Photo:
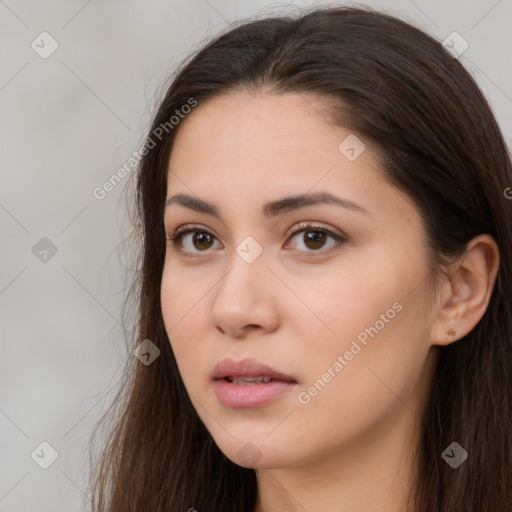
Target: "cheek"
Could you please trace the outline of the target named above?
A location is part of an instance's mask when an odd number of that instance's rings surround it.
[[[387,403],[386,399],[394,399],[387,386],[398,394],[403,393],[407,394],[419,378],[429,349],[428,338],[430,318],[424,306],[426,285],[418,286],[420,279],[427,271],[421,260],[421,254],[416,260],[400,261],[393,255],[383,254],[377,266],[375,256],[369,262],[361,258],[357,264],[341,267],[330,274],[329,279],[313,277],[309,288],[303,279],[297,282],[297,294],[303,297],[305,303],[313,305],[313,311],[301,310],[301,314],[296,316],[296,332],[308,361],[307,380],[304,384],[303,391],[318,383],[317,389],[311,389],[315,402],[321,407],[328,407],[330,400],[352,407],[353,412],[359,415],[363,403],[372,404],[375,397]]]
[[[332,426],[328,431],[344,433],[349,437],[356,434],[360,429],[376,426],[381,419],[391,414],[403,413],[408,408],[414,409],[418,397],[417,392],[422,384],[429,349],[428,338],[428,317],[422,314],[422,303],[420,295],[408,297],[398,289],[394,294],[389,288],[387,293],[374,296],[371,302],[361,302],[360,307],[356,307],[352,301],[348,307],[338,306],[339,315],[334,330],[338,333],[337,337],[323,337],[323,343],[317,342],[316,349],[308,351],[309,380],[302,389],[307,395],[302,397],[310,400],[304,411],[313,422],[328,415]]]
[[[380,316],[388,311],[388,316],[393,318],[397,315],[393,305],[403,297],[404,284],[401,278],[397,278],[397,272],[383,272],[383,266],[360,258],[358,262],[349,262],[345,259],[341,265],[330,265],[328,269],[299,274],[286,279],[294,293],[295,297],[290,293],[288,312],[293,318],[295,324],[301,326],[297,333],[300,339],[314,344],[315,340],[338,350],[343,350],[357,335],[377,322],[381,323]]]
[[[348,317],[345,323],[341,313],[337,325],[340,333],[349,323],[354,336],[347,334],[338,342],[326,337],[315,342],[315,346],[309,346],[303,356],[307,363],[307,375],[296,401],[294,426],[300,439],[307,439],[309,444],[322,446],[327,451],[341,445],[350,443],[381,427],[386,422],[394,422],[408,417],[416,411],[427,352],[419,331],[410,328],[415,325],[416,314],[409,304],[402,304],[403,308],[383,327],[373,319],[375,315],[368,315],[368,320],[362,327]],[[310,432],[323,433],[312,440]],[[364,333],[365,343],[361,342],[362,337]],[[376,311],[386,313],[378,307]]]
[[[204,354],[202,342],[206,337],[206,324],[208,316],[206,309],[206,301],[204,296],[207,292],[208,287],[192,287],[180,278],[170,278],[170,272],[164,271],[160,294],[163,319],[166,331],[182,377],[188,389],[190,376],[196,374]],[[173,276],[179,274],[173,272]]]
[[[161,284],[160,297],[163,317],[166,329],[172,342],[173,335],[178,339],[182,338],[175,335],[183,330],[184,324],[189,328],[194,326],[196,320],[202,316],[198,312],[204,307],[206,296],[210,287],[208,279],[204,279],[198,278],[173,264],[166,263],[164,267]]]

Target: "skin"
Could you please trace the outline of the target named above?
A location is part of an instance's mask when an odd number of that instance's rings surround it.
[[[288,94],[279,96],[244,92],[217,97],[198,106],[179,126],[169,164],[167,197],[180,193],[196,196],[219,206],[222,219],[175,204],[166,209],[164,220],[167,237],[183,224],[198,224],[215,235],[210,245],[193,244],[193,233],[185,234],[180,241],[168,242],[161,289],[162,315],[183,381],[199,416],[224,454],[237,464],[256,469],[258,494],[255,512],[285,511],[368,511],[394,512],[414,510],[407,500],[414,483],[414,455],[419,421],[440,346],[457,341],[475,326],[487,308],[499,261],[496,243],[485,234],[472,241],[466,256],[448,268],[449,274],[434,291],[427,254],[425,233],[414,201],[384,180],[378,159],[369,142],[358,158],[351,162],[337,148],[351,132],[328,123],[320,114],[320,99],[310,95]],[[214,364],[225,357],[257,359],[295,378],[297,386],[260,408],[226,408],[216,397],[211,378]],[[310,206],[268,219],[261,212],[262,204],[285,196],[327,191],[360,203],[365,213],[327,204]],[[306,391],[343,356],[360,333],[374,324],[397,302],[402,307],[362,349],[306,404],[298,402],[298,393]],[[340,245],[329,236],[316,250],[296,225],[314,221],[347,237]],[[236,253],[236,248],[248,235],[254,238],[264,251],[250,264]],[[237,452],[249,442],[255,455],[252,463],[243,462]]]

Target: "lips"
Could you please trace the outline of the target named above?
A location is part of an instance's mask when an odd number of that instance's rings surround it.
[[[281,381],[294,383],[298,382],[293,377],[277,370],[265,364],[253,359],[244,359],[240,361],[236,361],[228,358],[220,361],[215,365],[212,376],[214,380],[224,379],[230,382],[234,381],[241,384],[258,383],[254,379],[262,378],[268,382],[267,378],[273,381]]]
[[[238,361],[231,359],[224,359],[217,363],[213,371],[213,387],[220,402],[226,407],[237,409],[253,408],[266,406],[280,397],[286,400],[286,395],[298,386],[297,381],[291,376],[253,359],[245,359]]]

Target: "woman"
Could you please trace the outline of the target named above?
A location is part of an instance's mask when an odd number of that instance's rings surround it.
[[[333,511],[500,511],[511,510],[511,372],[512,210],[506,192],[512,184],[511,158],[489,105],[465,68],[432,37],[396,18],[368,9],[337,7],[310,10],[297,18],[279,17],[244,23],[216,38],[185,63],[174,78],[156,115],[142,155],[136,190],[143,248],[140,270],[137,358],[131,358],[112,418],[112,430],[92,483],[95,511]]]

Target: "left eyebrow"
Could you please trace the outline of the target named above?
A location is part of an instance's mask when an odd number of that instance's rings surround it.
[[[318,192],[311,194],[304,194],[285,197],[280,199],[265,203],[262,208],[263,215],[268,218],[297,209],[320,204],[330,204],[342,207],[357,212],[369,214],[368,210],[358,203],[350,199],[338,196],[328,192]],[[218,217],[220,218],[220,211],[219,207],[202,199],[184,194],[178,194],[171,197],[166,200],[165,208],[175,203],[198,212]]]
[[[368,214],[369,212],[360,204],[350,199],[338,196],[328,192],[320,192],[312,194],[306,194],[291,196],[263,204],[263,212],[266,217],[272,217],[293,210],[309,206],[321,204],[330,204],[342,207],[350,210]]]

